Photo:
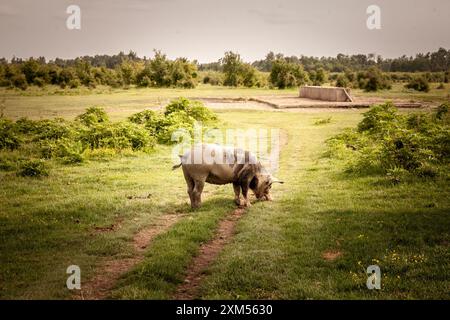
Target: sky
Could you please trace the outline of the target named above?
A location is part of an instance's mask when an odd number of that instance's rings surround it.
[[[83,55],[110,54],[132,50],[142,57],[153,55],[153,49],[159,49],[171,58],[184,57],[201,62],[217,61],[225,52],[231,50],[240,53],[245,62],[261,59],[270,51],[283,53],[287,55],[334,56],[339,53],[349,54],[372,53],[386,57],[395,57],[437,50],[440,46],[450,50],[450,0],[275,0],[71,0],[0,0],[0,58],[44,56],[48,59],[60,58],[72,58]],[[81,12],[81,30],[71,30],[66,27],[67,14],[66,10],[69,5],[79,5]],[[366,12],[368,5],[378,5],[381,10],[381,29],[369,30],[365,24],[369,16]]]

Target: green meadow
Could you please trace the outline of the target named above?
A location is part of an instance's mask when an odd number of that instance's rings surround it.
[[[254,202],[237,223],[235,234],[207,269],[198,294],[199,299],[450,299],[450,191],[448,170],[433,178],[416,177],[394,184],[381,173],[363,174],[348,173],[345,159],[328,158],[326,140],[347,128],[357,126],[366,110],[330,110],[285,112],[216,109],[218,128],[279,128],[286,140],[281,149],[278,177],[286,182],[273,187],[273,202]],[[155,238],[146,249],[144,259],[121,276],[107,296],[114,299],[170,299],[184,279],[186,270],[202,244],[213,238],[220,221],[235,209],[232,186],[205,185],[203,207],[191,211],[182,171],[172,171],[171,146],[157,144],[152,151],[124,152],[90,159],[80,164],[66,164],[53,160],[48,161],[49,175],[37,178],[23,177],[11,171],[0,169],[0,299],[72,299],[74,293],[66,288],[66,268],[70,265],[80,265],[83,281],[93,278],[104,261],[134,257],[133,236],[167,214],[180,215],[178,222]],[[1,90],[0,101],[4,117],[15,119],[25,116],[34,119],[61,117],[71,120],[93,104],[105,108],[112,121],[120,120],[147,107],[157,106],[181,95],[188,98],[209,97],[232,98],[271,95],[293,95],[297,90],[232,89],[205,86],[194,89],[105,89],[71,91],[48,88],[46,92],[30,89],[25,92]],[[424,96],[411,96],[394,86],[392,93],[395,97],[437,102],[445,101],[448,90],[432,90]],[[367,290],[366,267],[377,264],[381,270],[381,290]],[[357,91],[355,95],[370,95]]]

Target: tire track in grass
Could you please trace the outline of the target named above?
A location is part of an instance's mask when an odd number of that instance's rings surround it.
[[[136,265],[141,262],[144,258],[145,249],[149,246],[154,238],[168,230],[186,214],[165,214],[158,218],[155,223],[143,229],[133,236],[133,246],[135,250],[135,254],[132,258],[116,259],[111,259],[104,262],[97,270],[95,275],[85,283],[81,283],[81,291],[75,295],[73,299],[99,300],[107,298],[118,280],[121,276],[131,270]]]
[[[173,298],[179,300],[188,300],[196,298],[198,295],[199,287],[205,275],[205,271],[217,257],[227,243],[231,240],[234,235],[236,226],[238,221],[243,215],[246,209],[238,208],[233,211],[224,219],[220,221],[216,234],[213,239],[201,246],[198,255],[193,260],[187,269],[185,278],[183,283],[177,287],[176,291]]]

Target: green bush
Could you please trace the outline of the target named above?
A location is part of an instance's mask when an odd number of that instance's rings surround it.
[[[416,90],[416,91],[429,92],[430,88],[428,80],[425,77],[421,76],[420,77],[416,77],[410,81],[410,82],[405,85],[406,88]]]
[[[151,135],[156,137],[159,143],[166,144],[173,143],[172,138],[172,134],[179,129],[184,129],[191,134],[196,121],[200,122],[204,125],[211,125],[217,123],[217,116],[199,101],[195,101],[184,98],[179,98],[171,101],[165,108],[163,114],[150,110],[145,110],[129,117],[128,120],[137,124],[144,124],[145,128],[149,131]]]
[[[32,160],[27,160],[20,163],[19,168],[19,172],[18,170],[17,175],[24,177],[37,177],[48,176],[48,169],[46,164],[45,161],[38,159],[30,159]]]
[[[35,134],[33,140],[33,141],[52,140],[57,140],[63,138],[69,138],[74,132],[71,123],[61,118],[54,118],[56,119],[51,119],[35,121],[35,125],[34,126],[28,122],[29,130]],[[26,127],[24,129],[23,125],[28,125],[24,121],[21,125],[20,130],[24,130]]]
[[[1,118],[0,119],[0,149],[7,149],[12,150],[16,149],[20,146],[21,142],[21,140],[15,128],[14,122],[11,121],[7,119]]]
[[[358,84],[360,88],[366,91],[376,91],[386,89],[391,89],[391,84],[387,76],[381,72],[381,70],[374,66],[367,69],[366,71],[358,73],[357,78]]]
[[[335,87],[340,87],[347,88],[349,86],[349,82],[347,78],[343,74],[339,74],[337,77],[335,85],[337,86]]]
[[[230,51],[225,53],[224,57],[220,61],[223,66],[223,73],[224,75],[223,84],[227,86],[243,86],[248,87],[261,86],[260,79],[258,75],[257,71],[251,64],[243,62],[239,54]]]
[[[195,119],[188,116],[186,112],[176,112],[165,116],[163,120],[160,128],[157,133],[157,138],[159,143],[164,144],[171,144],[177,142],[172,139],[173,134],[177,131],[182,130],[187,131],[192,137],[193,130],[193,126]]]
[[[370,108],[370,110],[365,113],[362,121],[358,125],[358,131],[361,132],[368,131],[373,134],[384,133],[384,131],[388,130],[397,125],[401,118],[397,112],[397,108],[391,103],[390,102],[380,105],[376,105]]]
[[[308,76],[304,71],[302,65],[290,62],[288,62],[284,59],[278,59],[273,61],[272,66],[271,72],[269,78],[270,83],[275,87],[281,89],[298,86],[305,84],[309,81]]]
[[[8,171],[15,170],[17,165],[17,157],[11,156],[11,153],[1,153],[0,156],[0,171]]]
[[[77,141],[72,139],[63,138],[57,141],[46,141],[42,142],[40,150],[41,150],[41,156],[46,159],[51,159],[53,158],[61,160],[62,163],[69,164],[80,163],[84,161],[83,153],[84,149],[83,145],[81,141]]]
[[[449,105],[446,103],[445,103],[441,105],[437,108],[436,114],[436,118],[440,120],[444,120],[445,118],[449,116]]]
[[[333,137],[327,141],[328,147],[327,156],[349,160],[349,170],[357,172],[383,172],[390,177],[398,176],[400,172],[407,172],[420,177],[435,177],[441,170],[439,169],[448,166],[450,158],[450,130],[448,116],[448,105],[441,105],[434,114],[421,113],[414,113],[402,116],[392,104],[388,103],[383,105],[374,106],[367,112],[363,114],[363,118],[356,130],[351,129]]]
[[[215,86],[224,84],[223,83],[223,75],[221,72],[213,71],[208,71],[203,77],[202,83],[203,82],[205,84],[215,85]]]
[[[75,78],[76,79],[71,79],[68,83],[69,88],[73,89],[77,88],[81,86],[81,84],[80,80]]]
[[[178,112],[185,112],[188,117],[192,117],[194,120],[203,122],[208,123],[216,121],[217,119],[216,115],[209,109],[203,105],[203,103],[199,101],[190,100],[185,98],[181,98],[170,101],[170,104],[165,107],[164,115],[167,116],[173,113]]]
[[[29,134],[36,133],[38,130],[38,121],[34,121],[24,117],[20,117],[15,123],[15,127],[17,131],[18,132],[24,134]]]
[[[127,121],[115,122],[109,122],[107,114],[100,108],[95,107],[89,108],[74,121],[69,121],[62,119],[30,120],[23,117],[15,122],[0,117],[0,170],[12,170],[17,167],[13,163],[18,163],[20,159],[32,159],[20,162],[18,175],[29,176],[40,176],[47,174],[45,162],[33,159],[55,160],[65,164],[81,163],[86,159],[108,158],[117,154],[132,154],[136,151],[149,152],[157,142],[167,144],[173,143],[172,136],[176,130],[183,129],[192,136],[195,121],[200,121],[207,125],[215,124],[217,120],[216,115],[198,101],[193,101],[183,98],[172,101],[166,108],[164,112],[149,110],[145,110],[129,117]]]
[[[11,80],[12,85],[17,88],[24,90],[26,90],[28,86],[28,84],[25,75],[21,74],[18,74],[14,76],[13,77]]]
[[[328,76],[326,72],[323,68],[318,68],[317,70],[313,70],[309,72],[309,78],[313,85],[316,86],[320,86],[324,84],[328,79]]]
[[[100,123],[104,123],[109,121],[109,117],[103,109],[99,107],[91,107],[86,110],[86,112],[78,116],[77,116],[75,120],[78,121],[87,126],[89,126]]]
[[[33,83],[40,88],[43,88],[45,85],[45,81],[44,79],[40,77],[36,77],[35,79],[34,77]]]
[[[332,117],[328,117],[328,118],[319,119],[314,122],[314,125],[323,125],[331,123],[332,119]]]
[[[192,88],[196,86],[197,70],[196,65],[184,58],[179,58],[173,61],[167,59],[167,57],[159,51],[155,51],[155,55],[153,59],[148,60],[143,68],[136,75],[136,84],[140,87],[173,87]]]
[[[91,148],[89,149],[106,148],[111,148],[120,150],[123,149],[130,148],[134,150],[143,150],[154,147],[155,140],[144,127],[130,122],[119,122],[117,123],[98,123],[82,129],[80,135],[80,140],[84,146]]]
[[[128,117],[128,120],[134,123],[139,124],[145,124],[150,121],[153,121],[158,115],[158,113],[156,111],[152,110],[146,110],[139,112],[132,115]]]

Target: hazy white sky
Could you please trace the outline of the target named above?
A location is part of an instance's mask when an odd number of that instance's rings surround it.
[[[238,51],[246,61],[263,58],[268,51],[281,52],[288,55],[334,56],[338,53],[375,53],[387,57],[396,57],[404,54],[413,55],[419,52],[433,51],[441,47],[450,49],[450,0],[249,0],[47,0],[0,0],[0,56],[10,58],[14,55],[18,57],[40,56],[69,58],[82,55],[109,54],[132,50],[137,52],[139,56],[151,56],[153,48],[160,49],[172,58],[180,56],[205,62],[218,60],[226,50]],[[374,3],[381,8],[382,30],[368,30],[366,26],[366,8]],[[67,8],[71,3],[81,7],[81,30],[70,30],[66,28]]]

